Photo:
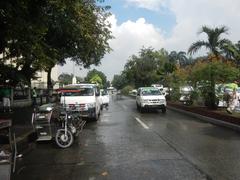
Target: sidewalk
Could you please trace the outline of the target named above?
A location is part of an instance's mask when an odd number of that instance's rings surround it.
[[[32,114],[33,110],[32,107],[24,107],[22,108],[15,108],[9,113],[2,113],[4,112],[0,111],[0,118],[3,119],[11,119],[12,121],[12,131],[15,135],[17,144],[18,152],[20,153],[28,148],[28,144],[31,139],[32,141],[33,131],[34,133],[31,123]]]

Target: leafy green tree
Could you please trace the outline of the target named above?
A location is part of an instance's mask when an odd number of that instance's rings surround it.
[[[34,77],[36,71],[44,69],[48,74],[48,86],[51,87],[51,69],[57,64],[65,64],[65,59],[69,58],[77,64],[88,68],[92,64],[98,65],[101,59],[106,53],[110,51],[108,40],[112,38],[109,28],[110,24],[106,23],[106,19],[109,15],[105,7],[100,6],[94,1],[82,1],[76,0],[70,1],[66,0],[60,1],[17,0],[13,0],[9,1],[0,1],[0,23],[1,27],[0,40],[0,53],[4,54],[2,61],[14,58],[15,67],[11,67],[21,73],[28,81],[30,84],[30,79]]]
[[[180,95],[180,87],[188,85],[192,85],[191,82],[191,78],[190,80],[192,67],[193,66],[189,65],[187,66],[181,68],[181,67],[176,68],[172,73],[167,75],[166,77],[166,81],[168,82],[167,86],[172,88],[171,89],[170,96],[167,97],[171,99],[171,100],[178,101],[179,101]]]
[[[207,34],[208,41],[200,40],[194,43],[189,47],[188,52],[188,53],[193,54],[197,52],[200,48],[205,47],[208,51],[209,49],[210,53],[216,56],[219,56],[224,48],[226,44],[228,44],[230,41],[228,39],[222,38],[221,37],[222,34],[228,32],[228,28],[224,26],[215,28],[213,29],[206,26],[203,26],[200,31],[199,33],[203,33]]]
[[[114,75],[112,82],[112,86],[116,88],[118,90],[122,89],[123,87],[127,85],[127,81],[128,82],[124,73],[123,73],[119,75]]]
[[[200,40],[194,43],[189,47],[188,52],[189,54],[193,54],[197,52],[200,48],[204,47],[211,52],[208,58],[208,59],[210,62],[209,72],[210,82],[210,90],[208,98],[210,99],[209,107],[213,109],[217,108],[216,107],[215,103],[216,99],[215,94],[215,81],[213,73],[212,60],[215,57],[220,58],[221,52],[224,48],[227,43],[230,41],[224,38],[220,38],[223,33],[227,33],[228,29],[224,26],[217,28],[215,28],[213,29],[206,26],[203,26],[201,29],[200,33],[204,33],[208,35],[207,36],[208,40],[206,41]],[[213,56],[210,55],[212,54]]]
[[[107,84],[107,79],[106,75],[102,72],[95,69],[92,70],[88,72],[86,78],[85,76],[85,81],[90,82],[90,81],[94,76],[98,75],[100,77],[102,82],[101,83],[104,88],[108,87]]]
[[[72,80],[74,75],[73,74],[63,73],[58,76],[58,80],[60,87],[64,87],[63,86],[68,84],[72,84]],[[83,78],[82,78],[78,76],[76,76],[77,82],[78,83],[83,81]]]
[[[230,42],[226,44],[225,43],[225,48],[224,53],[225,53],[227,58],[229,59],[233,59],[236,63],[238,66],[239,68],[240,66],[240,41],[239,41],[235,44],[234,44],[231,42]]]
[[[188,59],[186,55],[186,52],[181,51],[177,52],[175,51],[171,51],[169,55],[169,61],[173,63],[174,64],[181,66],[179,67],[183,67],[187,65],[188,65]]]
[[[107,88],[111,86],[111,82],[109,81],[107,81],[105,87],[103,88]]]
[[[15,66],[12,66],[11,69],[24,77],[24,81],[26,80],[29,84],[31,78],[34,77],[35,73],[39,68],[38,64],[33,61],[37,59],[39,60],[43,58],[43,53],[40,42],[42,37],[46,31],[44,23],[42,21],[43,18],[42,13],[42,7],[45,3],[42,1],[32,0],[13,0],[11,1],[1,1],[0,18],[1,29],[0,38],[0,51],[3,55],[3,58],[1,58],[2,63],[10,59]]]
[[[121,89],[121,94],[125,95],[129,95],[129,92],[133,90],[134,88],[130,85],[128,85],[124,87]]]
[[[73,75],[71,74],[63,73],[59,75],[58,79],[60,87],[63,87],[65,85],[73,83],[72,82]]]
[[[207,61],[200,61],[195,64],[191,69],[191,73],[189,74],[189,78],[192,83],[197,84],[201,83],[201,87],[200,89],[201,95],[204,99],[205,100],[205,104],[209,106],[211,103],[209,96],[212,93],[210,88],[211,84],[209,84],[210,80],[209,71],[210,67],[212,68],[212,72],[211,72],[214,79],[217,84],[222,84],[232,82],[237,78],[239,74],[239,70],[235,65],[235,64],[231,62],[227,62],[223,63],[216,58],[215,58],[210,65]],[[214,92],[216,92],[216,89],[214,89]],[[217,104],[218,100],[216,100]]]
[[[154,83],[158,83],[162,81],[163,81],[164,77],[165,70],[166,70],[164,65],[167,63],[168,59],[167,53],[168,52],[163,49],[159,50],[160,51],[155,51],[151,48],[144,48],[140,50],[139,55],[140,56],[133,55],[128,61],[125,66],[124,71],[125,74],[129,84],[133,84],[136,87],[145,86],[149,86]]]
[[[213,71],[212,70],[213,78],[214,78],[216,83],[226,83],[234,81],[238,77],[239,71],[239,70],[235,65],[234,63],[229,62],[223,63],[215,58],[210,66],[210,64],[208,62],[204,61],[205,60],[197,62],[194,66],[191,67],[191,71],[188,76],[189,76],[189,80],[190,80],[194,83],[196,83],[202,81],[208,82],[210,81],[209,74],[209,69],[211,65],[212,67]]]
[[[100,87],[101,88],[103,88],[103,83],[101,77],[97,74],[94,75],[94,77],[93,75],[89,81],[92,83],[98,84]]]
[[[75,0],[70,3],[67,0],[60,3],[58,1],[54,1],[48,8],[50,18],[49,23],[49,30],[47,35],[47,44],[54,48],[53,51],[57,50],[58,54],[50,59],[56,59],[60,64],[64,63],[66,58],[69,58],[77,64],[86,67],[88,67],[93,64],[98,65],[101,59],[110,49],[108,42],[108,39],[112,38],[111,34],[109,30],[110,25],[106,21],[107,16],[110,14],[106,12],[104,8],[96,5],[94,1],[83,1]],[[50,65],[49,69],[54,66]],[[53,54],[51,51],[49,54]]]

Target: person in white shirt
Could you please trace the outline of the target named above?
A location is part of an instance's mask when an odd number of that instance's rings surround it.
[[[234,88],[232,94],[230,95],[229,104],[228,102],[227,112],[231,114],[232,114],[232,113],[235,109],[235,108],[238,104],[238,98],[239,100],[238,95],[236,91],[236,88]]]

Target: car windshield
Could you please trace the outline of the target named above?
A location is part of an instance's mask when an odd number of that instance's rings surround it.
[[[76,90],[77,89],[75,89],[71,91],[70,89],[66,90],[66,92],[62,92],[64,93],[61,95],[66,96],[92,96],[94,95],[94,91],[93,88],[80,88]]]
[[[158,95],[162,95],[162,93],[157,89],[145,89],[147,90],[143,90],[142,93],[143,96],[147,96]]]

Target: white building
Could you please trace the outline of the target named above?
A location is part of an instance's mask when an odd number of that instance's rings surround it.
[[[32,80],[31,83],[31,87],[35,87],[39,89],[46,89],[47,87],[47,72],[43,71],[40,71],[39,73],[38,71],[36,77],[39,77],[35,80]],[[52,69],[51,74],[51,78],[55,83],[54,82],[54,87],[52,88],[56,89],[59,88],[58,77],[58,67],[57,65]]]
[[[36,75],[37,79],[36,80],[32,80],[31,83],[31,87],[36,87],[42,89],[46,89],[47,87],[47,73],[44,71],[38,71]],[[54,82],[54,87],[52,88],[56,89],[59,88],[58,77],[58,66],[56,65],[52,70],[51,74],[51,78],[55,83]],[[14,65],[14,61],[15,59],[13,58],[8,60],[7,59],[6,64],[10,64]],[[3,58],[3,54],[0,54],[0,58]]]

